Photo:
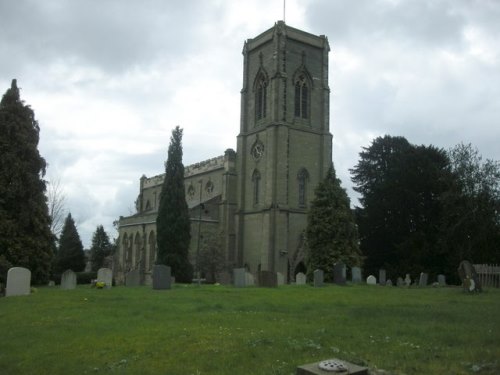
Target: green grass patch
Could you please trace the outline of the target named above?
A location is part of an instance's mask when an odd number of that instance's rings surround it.
[[[250,288],[240,289],[222,286],[190,286],[177,285],[172,290],[156,291],[146,287],[129,288],[117,287],[107,290],[96,290],[84,285],[72,290],[43,287],[30,296],[0,298],[0,331],[2,335],[0,354],[0,374],[156,374],[182,375],[197,374],[294,374],[298,365],[336,357],[376,369],[384,369],[386,374],[500,374],[500,290],[490,289],[481,294],[467,295],[458,288],[416,289],[358,286],[313,288],[308,286],[285,286],[275,289]]]

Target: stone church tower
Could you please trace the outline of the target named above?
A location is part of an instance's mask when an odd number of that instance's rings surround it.
[[[243,51],[244,58],[243,87],[241,93],[241,122],[237,145],[237,176],[238,182],[237,203],[238,209],[236,217],[238,261],[252,272],[267,270],[280,272],[289,280],[294,278],[297,267],[303,259],[302,247],[304,230],[306,226],[308,206],[314,195],[314,189],[326,174],[332,160],[332,136],[329,131],[328,41],[325,36],[316,36],[293,28],[280,21],[273,27],[255,38],[246,41]]]
[[[307,222],[307,212],[316,187],[326,174],[332,160],[332,136],[329,130],[328,41],[325,36],[316,36],[291,27],[279,20],[271,29],[244,43],[243,86],[241,92],[241,120],[236,152],[228,148],[223,155],[185,167],[185,191],[191,218],[190,262],[196,265],[200,245],[209,232],[222,234],[221,245],[225,255],[226,268],[229,272],[234,267],[244,267],[256,276],[260,270],[269,270],[281,273],[287,281],[294,280],[296,272],[304,271],[303,235]],[[156,255],[156,219],[161,188],[164,178],[164,174],[148,178],[144,175],[140,180],[140,190],[136,203],[137,213],[119,219],[119,244],[114,266],[115,279],[119,283],[124,282],[126,273],[131,270],[139,270],[146,284],[151,281],[151,271]]]

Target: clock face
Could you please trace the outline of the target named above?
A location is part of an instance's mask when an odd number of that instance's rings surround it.
[[[256,159],[256,161],[260,160],[264,153],[264,145],[260,142],[256,142],[252,148],[251,150],[251,154],[255,161]]]

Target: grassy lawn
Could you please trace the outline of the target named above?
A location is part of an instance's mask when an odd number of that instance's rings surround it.
[[[243,289],[221,286],[190,286],[176,285],[173,290],[155,291],[147,287],[128,288],[116,287],[110,290],[96,290],[86,286],[70,291],[44,287],[29,296],[1,298],[0,303],[0,374],[167,374],[171,375],[211,374],[294,374],[298,365],[336,357],[376,369],[384,369],[386,374],[500,374],[500,290],[490,289],[481,294],[469,295],[456,288],[405,289],[371,286],[358,286],[313,288],[309,286],[284,286],[277,289],[247,288]]]

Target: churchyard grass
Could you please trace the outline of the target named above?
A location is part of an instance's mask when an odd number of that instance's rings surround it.
[[[306,286],[284,286],[273,289],[216,286],[176,285],[172,290],[153,290],[148,287],[117,287],[107,290],[92,289],[88,286],[79,286],[74,290],[42,287],[30,296],[0,298],[0,329],[2,336],[0,355],[0,373],[5,374],[170,374],[175,375],[206,374],[294,374],[297,366],[335,357],[366,366],[385,374],[500,374],[500,290],[490,289],[480,294],[465,294],[458,288],[405,288],[370,286],[328,286],[321,288]]]

